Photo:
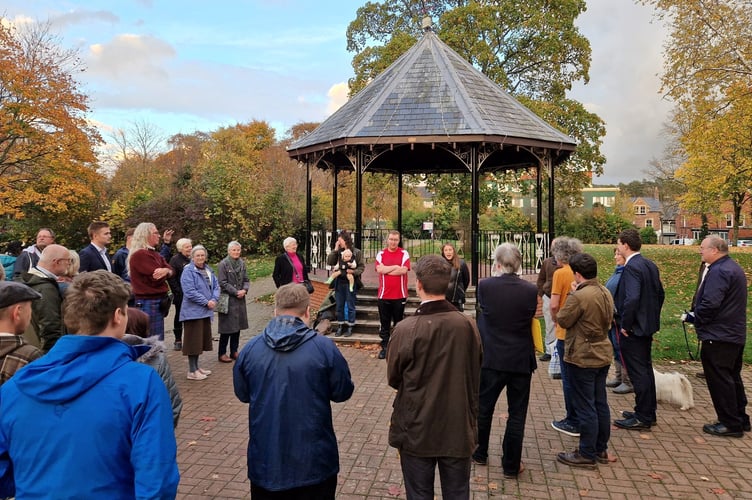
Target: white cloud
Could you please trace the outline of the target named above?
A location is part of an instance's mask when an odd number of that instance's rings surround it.
[[[349,85],[345,82],[340,82],[332,86],[327,93],[329,100],[326,107],[326,111],[327,115],[331,115],[347,102],[349,98]]]
[[[164,80],[168,78],[168,73],[164,65],[177,55],[175,49],[163,40],[147,35],[121,34],[113,38],[110,42],[103,44],[94,44],[89,47],[88,60],[88,69],[94,75],[122,83],[128,79],[151,79]]]

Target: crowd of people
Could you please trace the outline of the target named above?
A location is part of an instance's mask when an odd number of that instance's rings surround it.
[[[207,249],[181,237],[172,255],[172,231],[159,232],[153,223],[140,223],[111,261],[107,249],[112,237],[109,225],[97,221],[89,226],[91,244],[76,254],[55,242],[53,231],[41,228],[34,244],[16,256],[10,280],[0,282],[0,496],[39,497],[52,490],[62,497],[78,497],[82,487],[109,497],[173,498],[179,481],[174,430],[183,404],[165,355],[164,320],[172,299],[176,298],[175,348],[188,357],[188,380],[205,380],[212,372],[200,366],[199,356],[212,348],[211,321],[219,313],[219,362],[235,363],[233,377],[236,397],[249,405],[248,473],[252,498],[335,498],[339,461],[330,403],[347,401],[355,390],[348,364],[332,340],[311,329],[310,282],[294,238],[284,240],[285,252],[276,259],[273,276],[276,286],[274,319],[241,349],[238,334],[249,326],[245,301],[250,285],[238,241],[231,241],[216,273],[209,267]],[[564,236],[554,239],[536,285],[520,277],[522,257],[516,245],[505,242],[495,250],[492,276],[478,282],[476,320],[463,313],[470,272],[451,244],[412,263],[397,231],[391,231],[375,260],[381,345],[377,358],[386,359],[387,383],[396,390],[388,443],[398,449],[408,499],[433,498],[436,467],[445,498],[468,498],[471,464],[486,465],[491,453],[489,438],[497,401],[506,388],[508,412],[500,454],[504,478],[515,479],[524,469],[523,448],[532,376],[538,361],[559,361],[566,415],[551,423],[555,430],[580,438],[576,450],[558,452],[556,460],[568,466],[593,469],[612,460],[608,450],[612,423],[619,429],[649,431],[657,422],[657,399],[651,352],[665,296],[658,267],[640,253],[642,241],[636,229],[618,234],[614,273],[604,286],[598,280],[598,266],[578,240]],[[702,426],[705,434],[739,438],[751,430],[741,372],[746,333],[747,279],[741,267],[729,257],[727,243],[711,235],[700,246],[702,265],[691,309],[682,319],[694,325],[702,345],[702,363],[717,421]],[[341,231],[328,257],[339,325],[335,336],[351,336],[364,259],[348,231]],[[611,420],[606,389],[625,385],[636,395],[634,407]],[[541,358],[536,358],[534,321],[541,301],[546,325]],[[420,307],[405,318],[408,272],[414,272]],[[36,421],[34,434],[17,423]],[[78,458],[74,461],[55,459],[66,454]],[[615,377],[608,380],[610,365],[615,364]],[[95,432],[80,434],[81,424]]]

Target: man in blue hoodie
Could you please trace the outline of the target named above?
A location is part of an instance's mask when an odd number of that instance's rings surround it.
[[[179,481],[170,399],[162,380],[153,368],[135,361],[149,346],[130,346],[121,341],[127,324],[127,303],[130,293],[129,287],[116,275],[101,270],[82,274],[75,278],[68,290],[63,305],[63,318],[68,331],[74,334],[62,336],[48,354],[18,371],[0,390],[0,498],[16,495],[16,499],[41,498],[174,499]]]
[[[287,284],[278,289],[275,296],[275,316],[261,333],[245,345],[234,368],[234,391],[239,400],[249,404],[248,476],[251,482],[252,499],[285,498],[335,499],[339,468],[338,446],[332,422],[331,401],[342,402],[351,398],[354,388],[347,362],[333,342],[310,328],[309,294],[302,284]]]

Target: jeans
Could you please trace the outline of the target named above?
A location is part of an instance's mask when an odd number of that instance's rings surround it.
[[[477,458],[487,460],[489,440],[495,406],[501,392],[506,388],[508,415],[502,446],[502,467],[505,473],[517,475],[520,467],[525,426],[530,394],[531,374],[505,372],[482,367],[480,384],[478,426],[478,447],[473,455]]]
[[[407,454],[400,450],[400,459],[406,492],[407,500],[434,500],[434,487],[435,469],[438,464],[442,494],[443,499],[463,500],[469,498],[469,485],[471,466],[470,456],[466,458],[444,457],[418,457]]]
[[[347,280],[337,278],[335,282],[335,291],[336,311],[337,319],[340,324],[346,323],[351,326],[355,326],[356,316],[356,291],[349,291],[349,284]]]
[[[562,388],[566,413],[565,420],[578,429],[580,425],[576,409],[573,404],[572,399],[572,392],[571,383],[569,375],[569,369],[572,365],[568,364],[564,360],[565,345],[564,340],[558,340],[557,338],[556,348],[559,355],[561,372]]]
[[[610,411],[608,405],[606,388],[605,384],[609,366],[598,368],[583,368],[570,364],[568,368],[568,376],[570,380],[571,398],[579,423],[580,434],[579,451],[580,455],[586,458],[595,459],[598,454],[606,451],[610,435]]]

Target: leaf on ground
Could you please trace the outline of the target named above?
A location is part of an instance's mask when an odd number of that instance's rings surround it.
[[[726,490],[722,488],[718,487],[720,488],[714,488],[711,490],[714,494],[718,495],[722,495],[726,493]]]
[[[651,472],[653,473],[649,473],[648,476],[654,479],[661,480],[663,479],[663,475],[659,474],[661,473]]]
[[[646,440],[650,440],[652,439],[652,435],[650,434],[644,433],[640,433],[639,435],[640,439]]]
[[[212,479],[219,479],[219,474],[218,474],[214,473],[216,474],[212,474]]]
[[[707,442],[703,437],[699,436],[696,436],[692,439],[698,444],[704,444]]]
[[[193,446],[197,444],[197,441],[190,441],[188,444],[188,446]]]
[[[585,497],[589,496],[590,490],[586,489],[582,489],[578,491],[581,497]]]
[[[702,476],[699,478],[703,481],[709,481],[709,478],[704,476]]]
[[[494,482],[490,482],[492,483],[488,483],[488,488],[490,491],[494,491],[498,490],[498,484]]]
[[[400,486],[396,485],[390,485],[387,490],[389,495],[394,496],[396,497],[401,495],[402,493],[402,489]]]
[[[214,422],[217,420],[216,417],[205,416],[201,418],[202,423],[203,422]]]

